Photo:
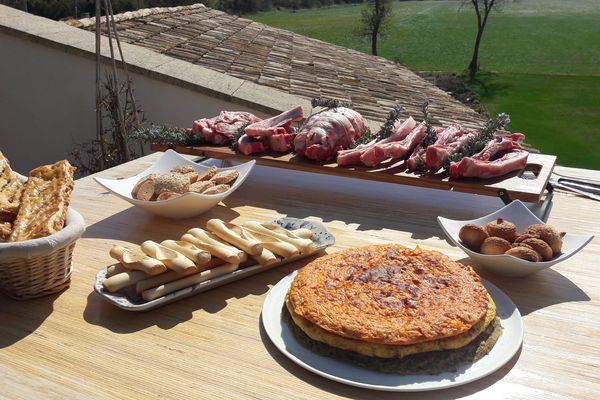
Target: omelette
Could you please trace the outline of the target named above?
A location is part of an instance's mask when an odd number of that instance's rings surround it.
[[[453,261],[439,252],[408,248],[395,244],[386,244],[355,248],[322,257],[308,264],[294,278],[286,297],[283,313],[299,342],[319,353],[348,360],[370,368],[397,373],[436,373],[457,368],[460,364],[473,361],[487,353],[500,335],[501,330],[494,303],[477,274],[469,267]]]

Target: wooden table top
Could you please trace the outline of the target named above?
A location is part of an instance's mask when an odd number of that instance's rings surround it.
[[[74,250],[72,286],[61,294],[22,302],[0,295],[0,398],[19,399],[56,398],[124,398],[327,399],[344,398],[371,399],[444,399],[470,396],[483,399],[506,398],[548,399],[561,398],[597,399],[600,393],[600,249],[598,237],[577,255],[560,264],[526,278],[504,278],[481,272],[484,276],[511,297],[522,314],[525,330],[523,347],[509,363],[487,377],[465,385],[439,391],[401,394],[362,389],[327,380],[294,364],[273,346],[260,323],[261,307],[269,289],[287,274],[305,264],[301,260],[145,313],[126,312],[106,302],[92,290],[97,271],[112,263],[107,252],[113,244],[139,243],[147,239],[159,240],[177,237],[184,231],[214,218],[237,222],[289,216],[323,221],[338,241],[328,252],[373,243],[396,242],[441,251],[457,260],[469,261],[460,249],[448,244],[435,219],[439,215],[462,220],[485,215],[503,205],[495,198],[256,166],[244,184],[223,203],[202,216],[184,220],[172,220],[153,216],[106,192],[89,177],[77,180],[71,205],[84,216],[88,228]],[[600,203],[565,192],[556,192],[549,222],[566,232],[599,234]],[[160,154],[156,153],[99,174],[106,177],[129,177],[148,167]],[[600,172],[557,167],[556,172],[600,180]]]

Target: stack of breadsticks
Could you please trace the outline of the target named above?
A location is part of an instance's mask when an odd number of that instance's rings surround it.
[[[135,249],[115,245],[110,251],[110,256],[120,262],[107,268],[106,279],[103,283],[104,288],[110,293],[125,290],[130,293],[134,290],[136,296],[148,301],[153,300],[173,292],[237,270],[240,266],[259,264],[265,267],[302,254],[310,254],[317,249],[312,239],[312,231],[305,229],[290,231],[274,224],[251,222],[241,225],[237,225],[217,219],[212,219],[207,222],[206,229],[192,228],[178,240],[165,240],[159,243],[148,240]]]

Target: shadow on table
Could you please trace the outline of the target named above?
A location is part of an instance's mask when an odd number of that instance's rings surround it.
[[[324,378],[301,367],[289,359],[276,348],[269,338],[261,321],[260,323],[260,332],[261,338],[266,349],[273,358],[279,364],[290,373],[300,379],[322,390],[344,397],[356,399],[399,399],[398,393],[391,392],[375,391],[347,385],[331,380]],[[514,367],[520,356],[522,348],[520,348],[513,358],[507,363],[495,372],[479,380],[467,384],[452,388],[427,392],[427,399],[452,399],[467,396],[481,391],[500,380]],[[408,400],[412,399],[419,400],[423,399],[423,393],[410,393],[406,392],[401,395],[403,400]]]
[[[34,299],[22,301],[15,300],[3,294],[0,294],[0,349],[7,347],[34,333],[37,329],[53,311],[53,303],[62,293],[55,294]]]
[[[486,271],[478,267],[473,268],[483,277],[495,285],[507,294],[515,304],[523,316],[527,315],[537,310],[550,306],[567,302],[590,301],[590,297],[574,283],[564,276],[551,268],[546,269],[525,277],[515,278],[502,277]],[[456,261],[465,264],[469,264],[469,258],[465,258]]]
[[[256,275],[215,288],[150,311],[142,312],[127,311],[119,308],[105,300],[95,292],[89,293],[83,316],[86,322],[95,325],[102,326],[116,333],[129,333],[139,331],[155,325],[162,329],[169,329],[191,319],[195,311],[202,310],[208,313],[216,313],[223,309],[227,306],[228,300],[236,298],[243,298],[250,295],[263,295],[276,283],[292,271],[300,267],[311,258],[303,260],[260,273]]]
[[[146,240],[162,241],[166,239],[177,239],[189,229],[195,227],[204,227],[208,219],[217,218],[227,221],[232,220],[239,216],[237,212],[223,205],[218,205],[207,212],[196,217],[181,219],[173,219],[157,216],[137,207],[130,207],[90,225],[83,234],[83,238],[99,238],[126,241],[133,243],[141,243]]]

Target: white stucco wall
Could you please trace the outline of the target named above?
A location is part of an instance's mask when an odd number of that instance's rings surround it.
[[[14,169],[24,174],[37,165],[51,163],[66,157],[75,144],[88,141],[95,136],[95,64],[93,60],[14,36],[0,33],[0,46],[3,56],[0,62],[0,149],[9,159]],[[221,110],[229,109],[252,111],[260,115],[266,115],[255,110],[138,74],[132,74],[137,102],[144,110],[148,121],[190,128],[193,120],[203,116],[214,116]]]

